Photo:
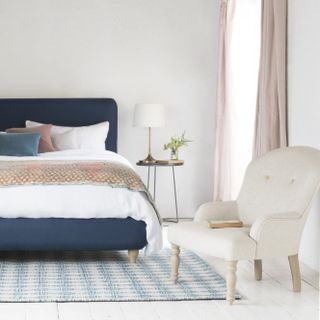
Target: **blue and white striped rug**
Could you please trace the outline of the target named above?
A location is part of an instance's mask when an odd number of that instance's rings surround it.
[[[170,253],[168,249],[161,254],[147,257],[139,256],[136,265],[128,263],[128,255],[124,252],[93,252],[39,253],[0,253],[0,302],[60,302],[83,301],[159,301],[225,299],[226,291],[225,280],[197,255],[189,252],[182,252],[179,273],[179,279],[176,285],[170,283]],[[236,298],[240,298],[239,293]]]

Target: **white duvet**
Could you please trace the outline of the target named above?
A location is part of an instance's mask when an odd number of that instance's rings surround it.
[[[137,220],[143,220],[146,224],[146,231],[148,244],[145,249],[146,255],[157,251],[162,248],[162,235],[161,228],[156,214],[152,206],[142,192],[136,192],[123,188],[113,188],[108,186],[86,185],[54,185],[46,186],[20,186],[0,187],[0,217],[5,218],[16,218],[20,217],[31,218],[79,218],[83,219],[96,218],[124,218],[131,217]],[[132,168],[129,162],[123,157],[113,152],[107,151],[67,150],[47,153],[43,153],[36,157],[16,157],[0,156],[0,161],[53,160],[106,160],[119,162]]]

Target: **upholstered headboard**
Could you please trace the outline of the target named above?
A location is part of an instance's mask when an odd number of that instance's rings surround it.
[[[113,99],[105,98],[51,98],[39,99],[0,99],[0,131],[13,127],[25,127],[25,120],[33,120],[38,122],[49,123],[64,126],[79,126],[90,125],[105,121],[109,121],[110,126],[108,136],[106,142],[106,149],[112,151],[117,152],[117,127],[118,123],[117,110],[117,104]]]

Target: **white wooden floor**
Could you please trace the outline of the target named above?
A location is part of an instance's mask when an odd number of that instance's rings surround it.
[[[259,282],[254,280],[252,263],[244,261],[238,263],[238,279],[237,288],[244,297],[241,301],[236,301],[234,305],[230,307],[223,301],[155,302],[123,303],[35,303],[31,304],[5,303],[0,304],[0,320],[39,320],[109,320],[113,319],[120,320],[130,319],[135,320],[165,320],[178,319],[189,320],[193,319],[202,320],[212,319],[221,320],[243,319],[248,320],[285,320],[292,319],[319,320],[319,294],[318,275],[302,265],[303,280],[301,293],[292,293],[291,288],[291,283],[289,267],[287,260],[264,261],[263,280]],[[223,276],[225,272],[225,266],[223,261],[216,259],[203,257]]]

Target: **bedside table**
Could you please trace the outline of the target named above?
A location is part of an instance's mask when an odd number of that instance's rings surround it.
[[[135,164],[138,166],[148,167],[147,186],[147,187],[149,191],[150,181],[151,168],[153,168],[154,173],[153,190],[153,199],[155,202],[156,196],[156,183],[157,167],[166,167],[171,168],[173,181],[174,198],[175,206],[175,210],[176,218],[167,218],[163,219],[163,221],[172,222],[179,222],[178,202],[177,197],[176,177],[175,176],[175,167],[184,165],[184,160],[159,160],[153,163],[147,163],[140,161]]]

